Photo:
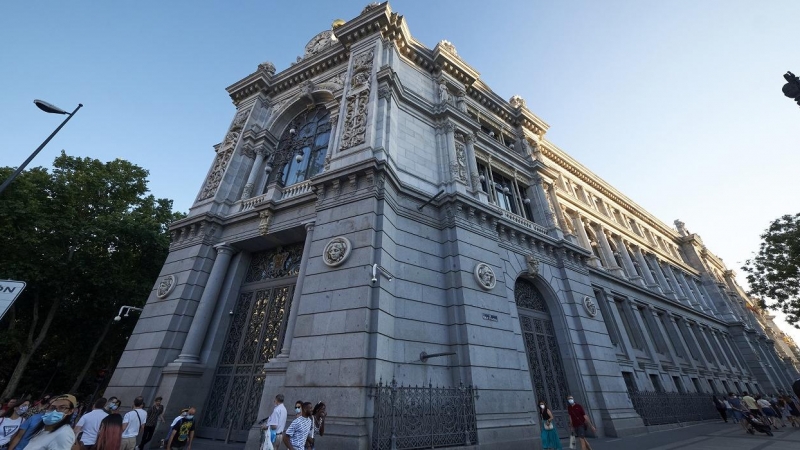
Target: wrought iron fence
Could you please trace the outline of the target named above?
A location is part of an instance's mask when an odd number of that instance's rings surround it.
[[[461,384],[457,387],[411,386],[399,386],[393,379],[389,384],[381,382],[373,388],[371,396],[374,400],[374,414],[372,436],[372,450],[396,450],[425,449],[478,444],[475,408],[475,401],[478,397],[477,388]]]
[[[646,426],[705,420],[719,418],[719,414],[716,410],[709,395],[693,393],[636,391],[629,392],[634,408],[643,420]]]

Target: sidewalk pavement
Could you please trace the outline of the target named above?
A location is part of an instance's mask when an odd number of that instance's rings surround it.
[[[774,431],[772,437],[759,433],[752,435],[745,433],[741,426],[732,422],[727,423],[721,422],[706,422],[679,428],[623,438],[612,438],[590,439],[589,442],[594,450],[671,450],[675,449],[696,450],[800,450],[800,428],[794,428],[789,425]]]

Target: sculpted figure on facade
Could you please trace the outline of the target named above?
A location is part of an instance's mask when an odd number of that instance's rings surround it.
[[[474,275],[476,280],[481,287],[487,290],[493,289],[496,284],[496,277],[492,269],[488,264],[484,263],[479,263],[475,266]]]
[[[540,263],[538,259],[533,255],[530,254],[525,257],[526,260],[527,272],[529,276],[535,276],[539,274],[539,267]]]
[[[526,108],[526,103],[524,99],[520,96],[519,95],[515,95],[511,97],[509,101],[510,105],[514,108]]]
[[[167,275],[161,279],[156,293],[158,298],[163,299],[167,297],[174,289],[176,280],[174,275]]]
[[[330,267],[335,267],[343,264],[350,254],[351,253],[352,245],[348,239],[340,236],[341,237],[336,237],[330,240],[325,247],[323,253],[323,262]]]
[[[441,40],[438,44],[442,49],[455,56],[457,56],[457,53],[456,48],[450,41],[446,40]]]
[[[264,72],[270,76],[274,76],[276,72],[276,68],[272,62],[267,61],[258,65],[258,70]]]
[[[438,101],[441,106],[448,103],[450,99],[450,95],[445,81],[441,80],[438,85]]]

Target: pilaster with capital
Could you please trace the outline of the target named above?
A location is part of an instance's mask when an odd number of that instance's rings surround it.
[[[594,266],[599,268],[602,267],[602,263],[598,257],[594,255],[594,253],[592,250],[592,245],[586,229],[591,226],[589,220],[581,215],[580,213],[576,213],[576,229],[582,242],[584,247],[592,253],[589,259],[589,263]]]
[[[644,282],[643,277],[639,276],[627,248],[627,246],[621,236],[617,235],[616,236],[612,235],[610,239],[614,239],[617,248],[628,276],[629,281],[641,286],[644,286]]]
[[[655,280],[653,271],[651,271],[643,253],[639,247],[635,245],[632,245],[631,248],[638,262],[643,275],[645,280],[646,286],[652,290],[656,291],[659,293],[663,293],[662,289]]]
[[[256,149],[254,151],[255,156],[253,164],[251,167],[247,180],[242,193],[241,200],[245,200],[251,197],[253,188],[262,167],[267,151],[265,145],[261,145]]]
[[[533,175],[530,180],[530,190],[531,200],[534,206],[533,211],[535,222],[544,226],[549,230],[557,229],[557,225],[553,209],[547,194],[547,182],[539,173]]]
[[[612,250],[608,241],[608,237],[604,228],[601,224],[597,224],[596,229],[598,238],[604,257],[607,262],[607,266],[608,271],[618,276],[624,277],[625,275],[623,270],[617,263]]]
[[[224,242],[215,246],[217,255],[193,317],[180,354],[174,363],[200,364],[200,356],[206,336],[230,262],[235,249]]]

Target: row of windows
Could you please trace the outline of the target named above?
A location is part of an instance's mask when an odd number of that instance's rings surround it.
[[[727,380],[720,380],[717,382],[711,378],[706,378],[702,384],[700,379],[695,377],[691,377],[692,384],[696,393],[721,393],[725,394],[732,392],[739,394],[745,391],[752,393],[756,393],[760,392],[760,388],[758,384],[754,384],[755,389],[747,382],[741,384],[737,381],[733,381],[733,391]],[[622,375],[629,392],[640,391],[633,372],[624,371],[623,370]],[[662,383],[662,375],[650,373],[648,377],[653,390],[657,392],[663,392],[666,390]],[[678,376],[670,376],[674,388],[673,392],[683,393],[687,392],[680,377]],[[741,386],[744,386],[744,391]]]

